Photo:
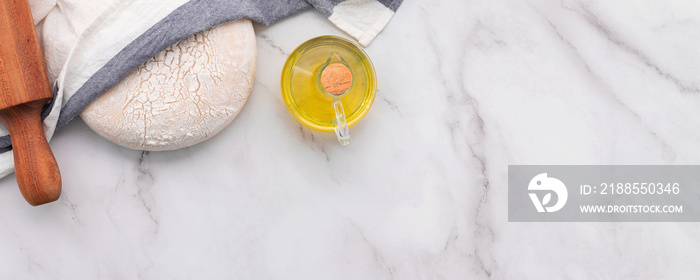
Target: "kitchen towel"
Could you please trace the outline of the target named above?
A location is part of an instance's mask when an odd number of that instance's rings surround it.
[[[388,22],[403,0],[229,0],[29,0],[47,62],[50,80],[54,88],[54,99],[43,109],[42,116],[46,136],[49,140],[56,129],[66,124],[103,92],[118,82],[131,71],[166,48],[196,33],[226,22],[246,18],[267,25],[305,10],[313,8],[325,15],[330,21],[356,39],[362,45],[367,46]],[[12,173],[14,168],[10,138],[4,124],[0,123],[0,178]]]

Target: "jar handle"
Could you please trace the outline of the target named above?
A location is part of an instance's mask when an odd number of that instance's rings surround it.
[[[337,99],[333,99],[333,106],[335,113],[336,118],[335,118],[333,123],[335,132],[337,137],[340,144],[344,145],[348,145],[350,137],[349,131],[349,127],[346,119],[343,106],[340,98],[335,98]]]

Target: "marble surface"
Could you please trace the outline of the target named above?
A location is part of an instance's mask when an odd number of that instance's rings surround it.
[[[256,25],[258,56],[256,79],[250,99],[234,123],[213,139],[188,149],[172,152],[144,152],[125,149],[97,136],[79,119],[58,131],[51,143],[62,172],[65,187],[59,202],[32,208],[21,198],[13,175],[0,181],[0,279],[698,279],[700,272],[700,226],[695,223],[508,223],[507,218],[507,165],[512,164],[700,164],[700,4],[696,1],[565,1],[423,1],[405,1],[381,35],[367,49],[377,70],[379,84],[376,102],[366,118],[351,129],[352,144],[342,148],[331,134],[305,129],[287,112],[279,90],[279,76],[286,57],[299,43],[321,34],[344,35],[318,13],[308,11],[268,27]]]

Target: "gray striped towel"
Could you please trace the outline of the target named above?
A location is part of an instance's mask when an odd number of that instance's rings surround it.
[[[100,12],[77,36],[70,52],[66,54],[66,61],[55,80],[54,87],[54,98],[44,109],[42,116],[45,133],[49,140],[56,129],[66,124],[103,92],[118,82],[131,71],[166,48],[196,33],[223,23],[245,18],[267,25],[305,10],[313,8],[325,15],[330,21],[366,46],[386,25],[403,0],[282,0],[278,1],[258,0],[74,0],[68,1],[48,0],[30,0],[35,23],[39,25],[53,10],[64,12],[84,6],[82,11],[74,13],[72,21],[81,14]],[[0,178],[12,173],[14,168],[10,139],[6,127],[0,121]],[[53,43],[44,39],[44,48]],[[95,8],[99,2],[101,9]]]

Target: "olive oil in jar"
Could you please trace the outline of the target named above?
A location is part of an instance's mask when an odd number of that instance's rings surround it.
[[[328,36],[323,36],[308,41],[300,46],[291,54],[286,63],[282,75],[282,93],[286,104],[292,114],[303,124],[311,128],[322,131],[333,131],[335,115],[332,104],[333,98],[324,93],[318,80],[321,69],[331,54],[335,52],[341,56],[353,74],[353,86],[343,97],[341,101],[345,111],[347,123],[351,126],[358,122],[367,112],[374,101],[376,88],[376,79],[373,65],[364,51],[349,41],[338,37]]]

